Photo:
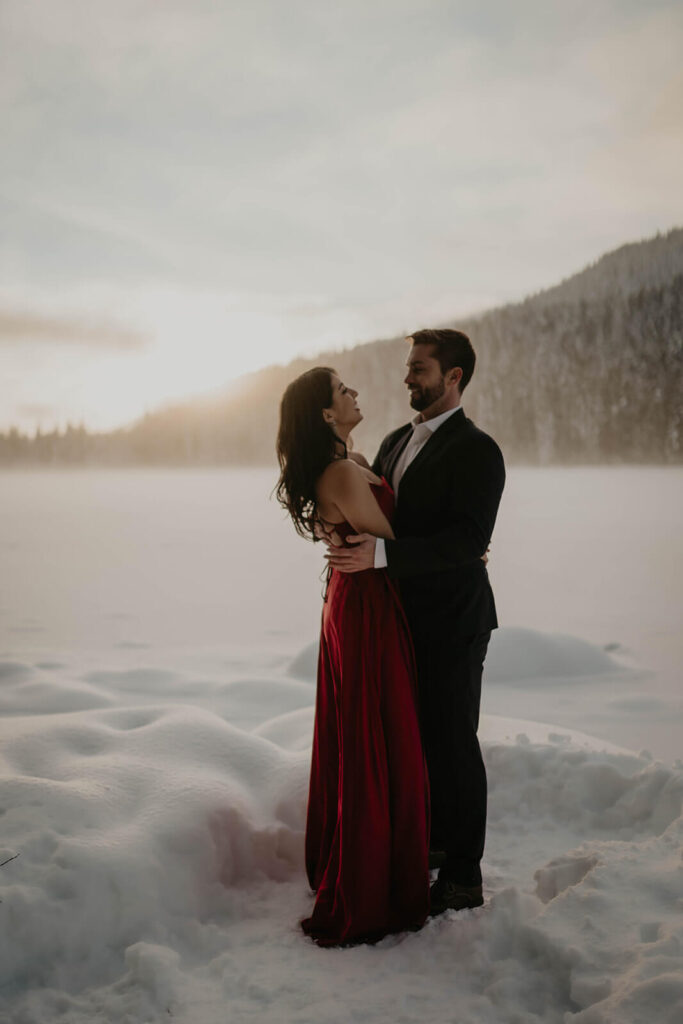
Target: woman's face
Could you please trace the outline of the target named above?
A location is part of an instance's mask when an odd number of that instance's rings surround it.
[[[336,374],[331,374],[331,380],[333,397],[331,406],[323,411],[324,418],[330,423],[334,420],[334,425],[337,431],[350,431],[363,418],[356,401],[358,392],[352,388],[346,386]]]

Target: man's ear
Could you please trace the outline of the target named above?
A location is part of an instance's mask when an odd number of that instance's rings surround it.
[[[461,367],[455,367],[448,370],[447,376],[450,384],[455,384],[459,386],[461,380],[463,375],[463,371]]]

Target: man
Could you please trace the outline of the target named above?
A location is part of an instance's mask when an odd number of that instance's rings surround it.
[[[484,848],[487,790],[485,769],[477,737],[483,664],[492,628],[497,626],[495,606],[484,559],[492,533],[505,480],[503,457],[496,443],[465,417],[460,398],[474,371],[475,355],[468,337],[460,331],[420,330],[407,339],[412,343],[405,380],[416,417],[384,438],[371,469],[386,477],[396,493],[395,540],[384,540],[364,534],[349,537],[354,549],[331,549],[327,557],[335,568],[349,572],[386,567],[389,576],[397,579],[413,636],[417,665],[422,733],[430,780],[432,819],[430,864],[441,864],[437,881],[431,886],[431,914],[483,905],[480,863]]]

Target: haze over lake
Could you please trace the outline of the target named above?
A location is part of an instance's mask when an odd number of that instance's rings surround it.
[[[299,540],[270,493],[277,477],[274,469],[13,472],[2,474],[0,657],[15,660],[58,660],[67,676],[77,678],[83,666],[169,668],[181,663],[206,664],[239,654],[246,660],[291,656],[317,638],[321,606],[322,547]],[[572,679],[513,686],[490,677],[506,675],[502,632],[495,638],[485,674],[484,711],[567,725],[670,760],[683,754],[679,616],[683,595],[683,575],[676,534],[683,507],[683,471],[675,468],[511,468],[492,544],[489,570],[496,595],[501,626],[570,636],[608,650],[637,672],[592,688]]]

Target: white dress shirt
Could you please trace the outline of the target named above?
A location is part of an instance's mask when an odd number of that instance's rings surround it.
[[[412,420],[413,432],[406,446],[398,459],[393,471],[391,483],[396,499],[401,479],[406,469],[436,430],[449,418],[462,407],[460,405],[428,420],[423,420],[419,412]],[[384,538],[377,538],[376,542],[374,560],[374,568],[378,569],[388,566]]]

